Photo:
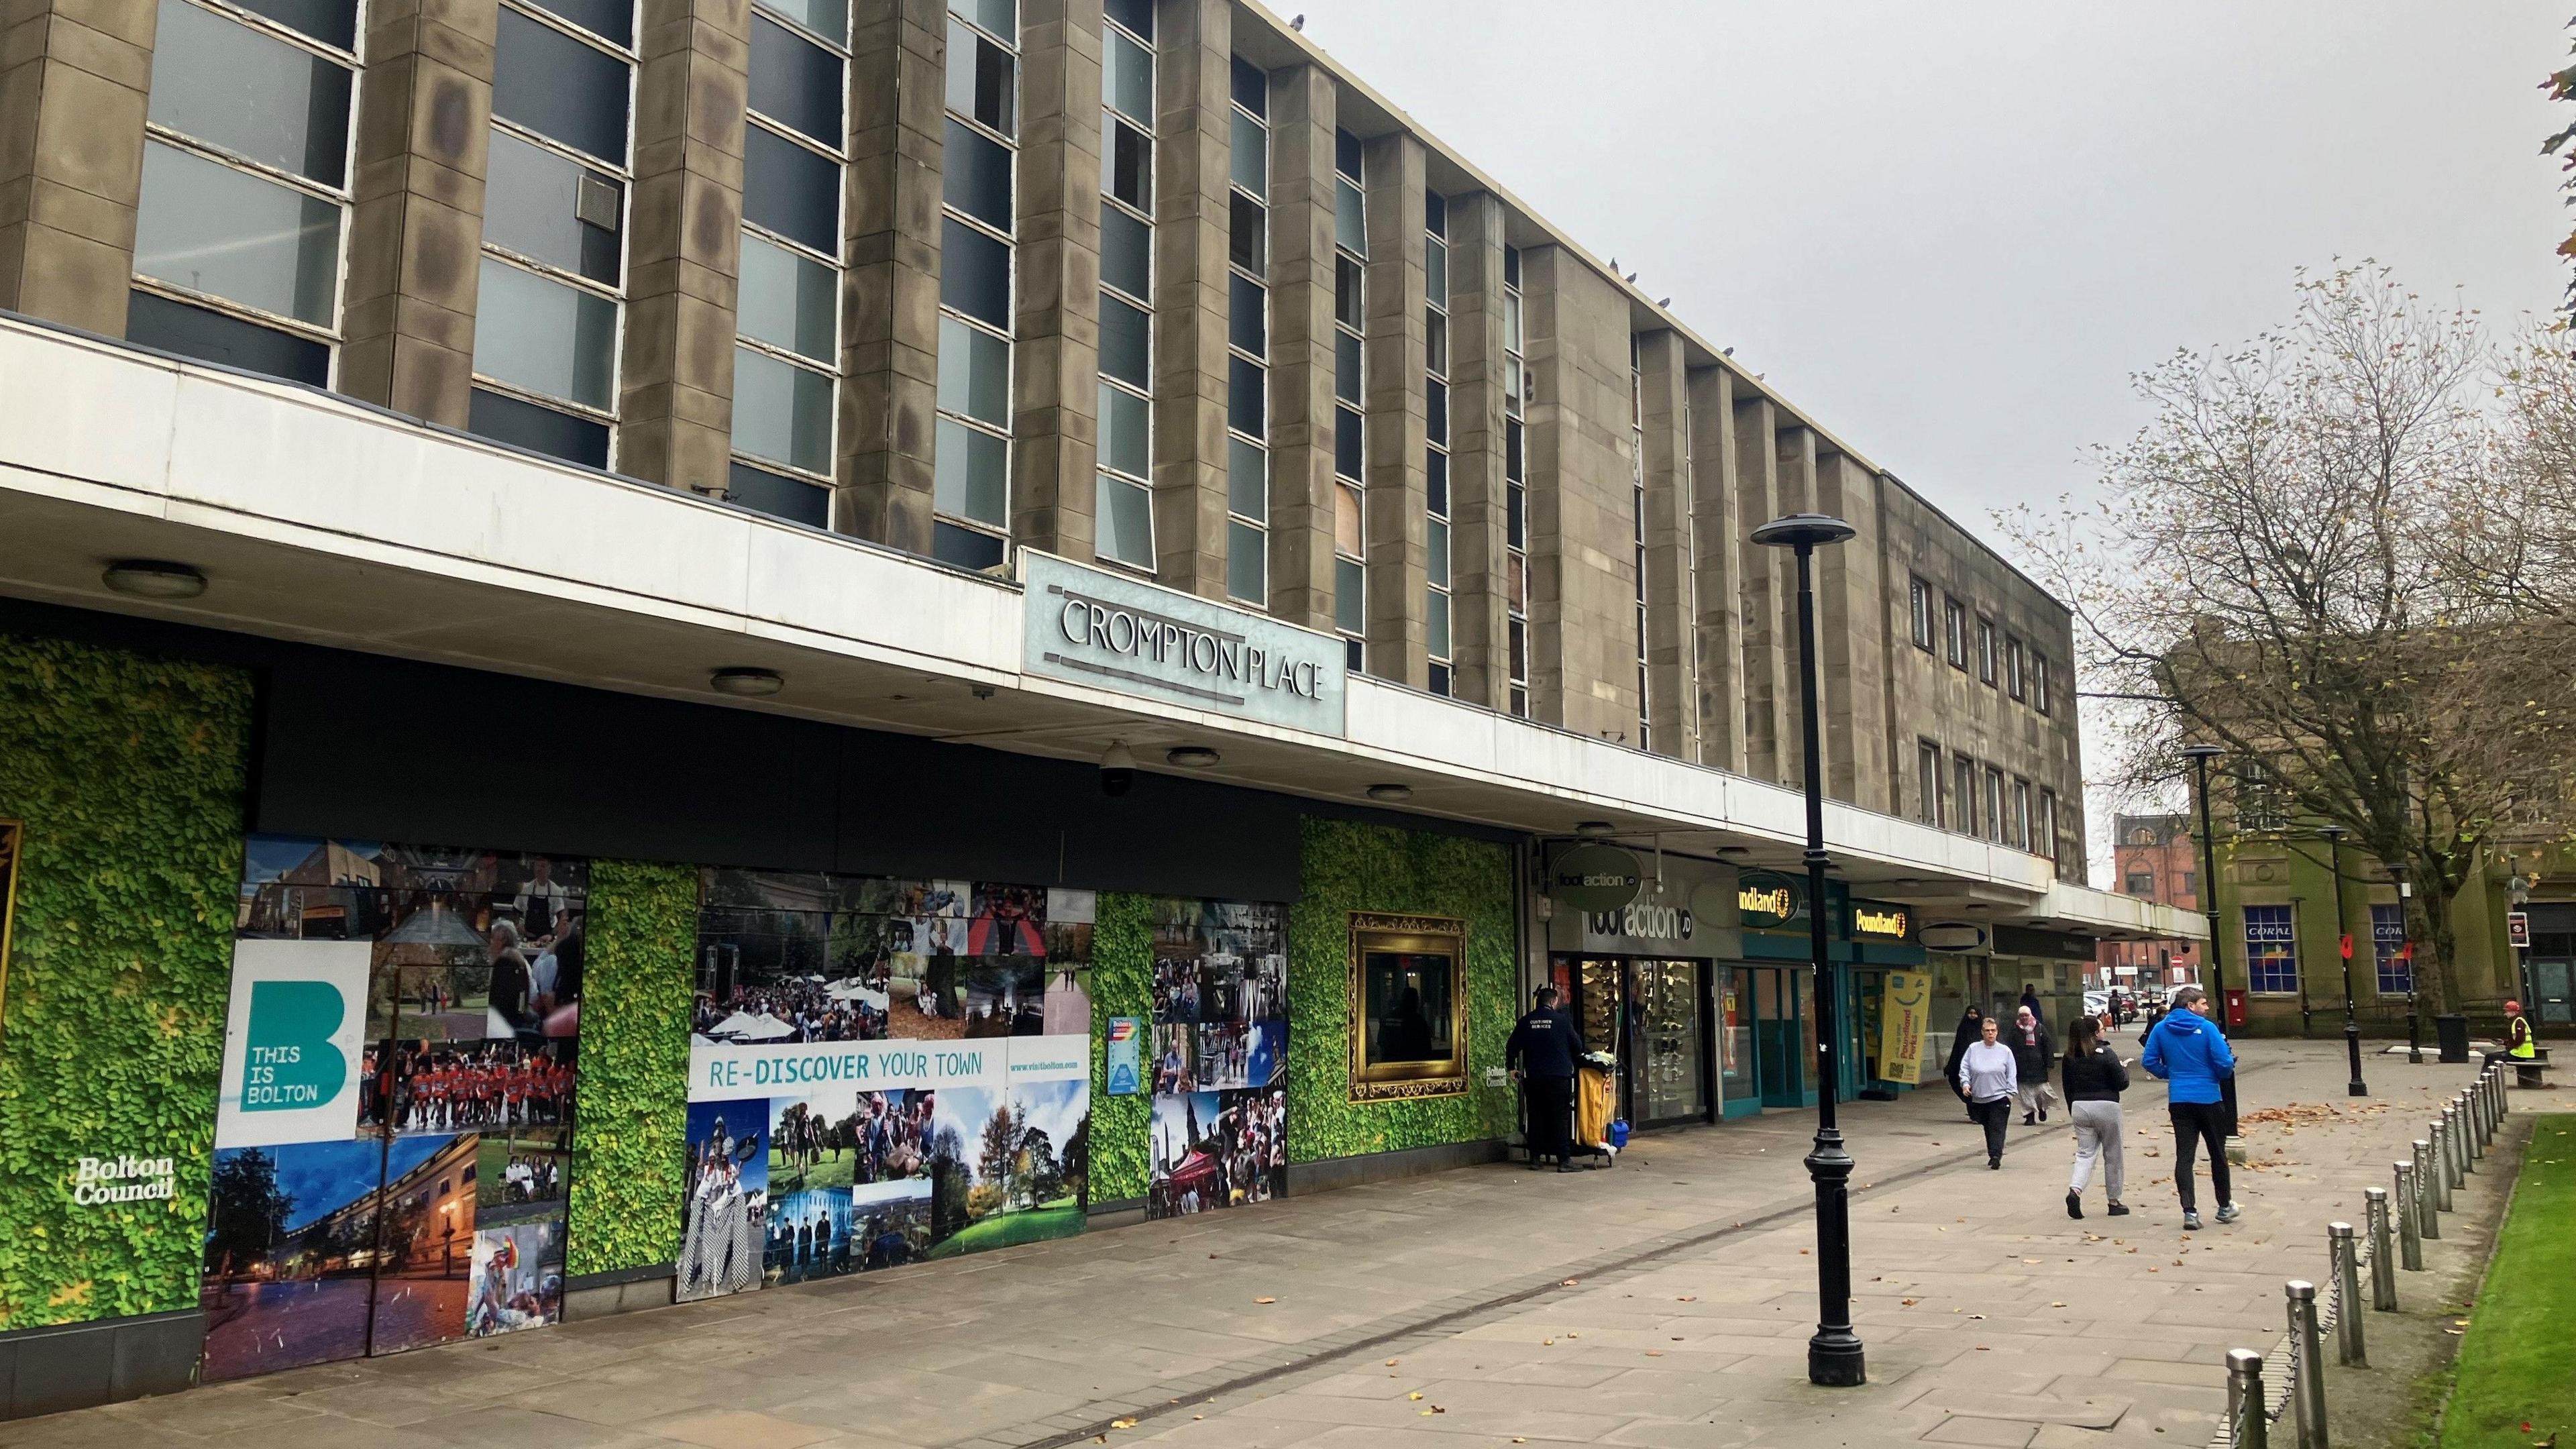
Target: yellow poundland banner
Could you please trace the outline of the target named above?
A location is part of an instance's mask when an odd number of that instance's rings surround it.
[[[1892,971],[1885,973],[1881,1013],[1880,1075],[1886,1080],[1911,1084],[1919,1079],[1923,1036],[1928,1027],[1929,973]]]

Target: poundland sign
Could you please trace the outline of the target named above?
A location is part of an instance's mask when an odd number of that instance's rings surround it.
[[[1269,618],[1032,551],[1023,551],[1024,672],[1339,737],[1345,728],[1345,650],[1341,641]]]

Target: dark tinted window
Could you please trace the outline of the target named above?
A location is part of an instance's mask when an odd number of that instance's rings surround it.
[[[629,65],[524,15],[504,7],[499,16],[492,112],[570,147],[622,166],[627,160]]]
[[[1335,280],[1335,320],[1356,330],[1364,328],[1363,305],[1364,292],[1361,264],[1350,256],[1337,254]]]
[[[476,388],[471,397],[468,429],[477,435],[595,468],[606,468],[610,433],[606,425]]]
[[[622,46],[633,45],[633,0],[530,0],[540,8]]]
[[[1102,275],[1104,282],[1140,299],[1150,299],[1150,277],[1151,233],[1147,225],[1130,214],[1111,205],[1102,207]]]
[[[1134,128],[1113,120],[1108,123],[1108,155],[1105,159],[1109,195],[1141,211],[1151,212],[1151,163],[1150,140]]]
[[[1002,539],[939,521],[934,523],[932,556],[943,562],[980,571],[998,567],[1003,561],[1004,545]]]
[[[1010,258],[1007,246],[952,217],[944,219],[941,264],[941,303],[1007,332],[1010,325]]]
[[[1254,115],[1266,117],[1267,77],[1265,72],[1238,55],[1232,59],[1232,72],[1231,85],[1233,99]]]
[[[760,512],[818,529],[829,527],[829,491],[809,483],[734,462],[730,465],[727,493],[730,501]]]
[[[1432,514],[1445,516],[1449,513],[1448,490],[1448,454],[1434,449],[1426,450],[1426,508]]]
[[[1437,192],[1426,192],[1426,229],[1434,236],[1445,237],[1445,198]]]
[[[1507,489],[1507,542],[1510,547],[1521,548],[1526,547],[1525,492],[1523,488],[1515,486]]]
[[[841,61],[839,57],[762,15],[752,16],[748,105],[762,115],[784,124],[837,151],[843,144]]]
[[[1337,408],[1335,416],[1335,471],[1342,476],[1357,479],[1363,477],[1363,428],[1361,415],[1349,408]]]
[[[1432,442],[1446,445],[1448,439],[1448,390],[1445,383],[1435,380],[1428,380],[1426,387],[1427,419],[1427,437]]]
[[[236,0],[243,8],[344,51],[355,51],[356,0]]]
[[[1522,423],[1518,420],[1511,420],[1506,423],[1506,478],[1517,481],[1525,479],[1524,435]]]
[[[1355,403],[1361,400],[1363,342],[1361,337],[1354,333],[1336,330],[1335,335],[1336,358],[1335,395],[1342,400]]]
[[[1230,261],[1257,274],[1264,272],[1266,249],[1266,210],[1263,205],[1237,190],[1229,193],[1231,206],[1229,226]]]
[[[1229,313],[1229,338],[1232,345],[1256,356],[1266,356],[1266,288],[1239,275],[1230,278]]]
[[[1264,435],[1265,397],[1265,370],[1258,364],[1238,356],[1229,356],[1228,424],[1236,430],[1257,438]]]
[[[279,330],[241,321],[224,314],[138,291],[130,294],[127,338],[141,346],[321,387],[329,380],[329,350],[325,345]]]
[[[839,255],[840,168],[830,160],[758,127],[745,127],[744,218],[831,256]]]
[[[1104,0],[1104,9],[1108,17],[1147,41],[1154,40],[1153,22],[1154,12],[1153,0]]]
[[[1012,228],[1012,157],[1008,149],[952,117],[946,123],[943,160],[945,201],[1002,231]]]
[[[1364,180],[1361,142],[1357,137],[1345,130],[1337,129],[1335,134],[1336,148],[1336,169],[1343,175],[1355,181]]]
[[[1105,375],[1128,383],[1142,390],[1150,387],[1149,317],[1145,312],[1106,294],[1100,304],[1100,370]]]

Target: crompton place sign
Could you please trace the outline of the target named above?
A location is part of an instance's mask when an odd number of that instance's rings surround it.
[[[1024,549],[1021,554],[1024,591],[1024,670],[1029,673],[1338,737],[1345,729],[1345,651],[1341,641],[1258,615]]]

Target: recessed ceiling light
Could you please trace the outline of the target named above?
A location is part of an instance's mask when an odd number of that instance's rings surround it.
[[[757,668],[729,667],[715,670],[710,675],[710,687],[718,692],[741,697],[763,697],[778,694],[784,687],[783,677],[775,671]]]
[[[1607,837],[1613,833],[1614,826],[1608,821],[1585,821],[1576,825],[1576,833],[1580,836],[1591,838]]]
[[[1399,783],[1381,783],[1368,786],[1366,793],[1370,799],[1385,803],[1399,803],[1409,800],[1414,793],[1411,786]]]
[[[1212,767],[1220,762],[1221,757],[1217,749],[1201,746],[1184,746],[1171,749],[1166,756],[1167,762],[1175,766],[1195,768]]]
[[[136,597],[160,599],[183,599],[197,597],[205,592],[208,580],[197,569],[181,563],[142,559],[113,560],[102,573],[103,582],[110,590]]]

